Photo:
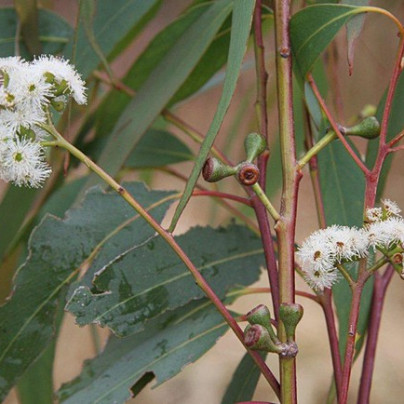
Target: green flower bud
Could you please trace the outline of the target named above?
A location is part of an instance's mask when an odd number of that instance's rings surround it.
[[[342,128],[342,132],[346,135],[351,136],[357,136],[362,137],[368,139],[372,139],[378,137],[380,133],[380,125],[378,121],[375,116],[371,116],[364,119],[358,124],[352,127],[346,128]]]
[[[260,350],[262,351],[280,353],[281,351],[281,347],[275,344],[272,340],[266,328],[258,324],[256,324],[247,326],[244,332],[244,342],[247,347],[253,350]]]
[[[281,303],[279,310],[279,316],[284,326],[286,334],[288,340],[293,340],[294,338],[295,330],[297,325],[301,319],[303,315],[303,308],[300,304],[290,303]]]
[[[56,99],[52,99],[50,102],[52,106],[56,111],[61,112],[63,111],[66,105],[64,101],[59,100],[59,101],[54,100]]]
[[[258,324],[266,328],[271,338],[276,342],[278,340],[274,331],[272,327],[271,321],[271,317],[270,312],[267,306],[260,304],[253,309],[249,312],[248,312],[246,316],[247,320],[251,325]]]
[[[59,83],[55,83],[55,85],[54,96],[57,97],[61,95],[67,94],[70,92],[68,82],[65,80],[63,80]]]
[[[265,140],[260,134],[256,133],[250,133],[246,138],[244,142],[244,145],[247,156],[246,161],[251,162],[254,160],[261,154],[265,151],[266,146],[266,142]]]
[[[203,178],[208,182],[216,182],[222,179],[236,174],[237,170],[235,167],[231,167],[224,164],[217,159],[213,157],[209,157],[206,161],[203,167],[202,172]]]

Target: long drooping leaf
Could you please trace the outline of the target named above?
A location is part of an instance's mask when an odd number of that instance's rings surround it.
[[[245,354],[239,364],[235,372],[222,400],[221,404],[234,404],[238,402],[252,400],[261,372],[249,354]],[[264,360],[266,355],[262,354]]]
[[[59,395],[63,404],[91,403],[96,404],[124,403],[130,396],[131,387],[145,375],[154,375],[157,381],[154,387],[164,382],[179,373],[184,366],[195,361],[214,345],[215,341],[226,331],[227,327],[222,318],[212,305],[203,298],[174,311],[170,311],[150,322],[147,328],[142,332],[126,338],[111,337],[104,351],[94,360],[86,362],[81,375],[61,388]]]
[[[20,24],[20,30],[25,44],[31,55],[37,55],[42,53],[41,45],[39,37],[39,30],[38,5],[36,0],[15,0],[14,2],[16,11],[18,15]]]
[[[123,81],[127,86],[135,90],[138,90],[154,69],[161,61],[181,37],[202,15],[211,6],[211,2],[204,2],[189,9],[175,21],[163,29],[160,33],[155,36],[146,49],[135,62],[128,72]],[[230,34],[225,31],[226,26],[222,26],[196,66],[171,100],[170,103],[175,103],[192,94],[196,91],[225,63]],[[131,98],[127,95],[117,90],[111,92],[102,103],[98,109],[96,115],[97,120],[96,137],[101,137],[109,134],[112,130],[122,112],[129,103]]]
[[[92,32],[97,41],[98,46],[100,51],[107,57],[113,52],[116,46],[130,34],[134,32],[151,18],[159,3],[159,0],[97,0],[95,7],[95,11],[92,22]],[[86,78],[100,63],[99,56],[92,46],[84,28],[80,25],[78,29],[77,38],[77,42],[73,36],[64,52],[65,57],[73,60],[78,71]]]
[[[252,17],[255,4],[255,0],[235,0],[234,5],[232,21],[231,36],[226,74],[223,90],[216,112],[206,136],[202,144],[194,166],[187,183],[182,197],[178,205],[169,228],[174,229],[184,209],[190,198],[204,163],[213,144],[215,138],[220,128],[234,93],[242,62],[246,49],[252,21]]]
[[[325,212],[328,225],[336,224],[361,227],[363,222],[363,202],[365,186],[365,182],[363,174],[346,151],[342,144],[338,142],[333,142],[318,154],[321,186],[325,208]],[[352,294],[350,289],[346,282],[342,280],[333,287],[333,295],[339,323],[339,340],[340,350],[342,354],[344,353],[348,331],[348,324],[349,310]],[[368,283],[363,291],[358,328],[358,334],[362,337],[358,339],[356,346],[358,353],[363,343],[372,292],[371,282]]]
[[[290,24],[290,31],[292,47],[296,65],[300,72],[301,77],[305,77],[307,73],[311,70],[316,60],[325,49],[342,27],[353,17],[358,14],[369,11],[365,8],[339,4],[318,4],[320,5],[309,6],[298,12],[292,18]]]
[[[191,25],[150,74],[134,98],[128,105],[120,117],[99,159],[99,165],[113,176],[123,164],[131,151],[144,133],[184,82],[198,62],[214,38],[217,32],[232,9],[232,2],[228,0],[220,0],[213,3],[192,26]],[[98,177],[92,176],[87,186],[99,182]]]
[[[18,271],[15,281],[12,295],[7,303],[0,307],[0,400],[4,398],[8,391],[27,368],[44,350],[52,338],[54,331],[54,320],[58,298],[67,285],[72,282],[84,260],[91,254],[99,254],[93,259],[102,266],[107,263],[102,260],[117,256],[112,252],[118,248],[113,242],[122,237],[122,232],[129,239],[132,246],[143,242],[153,235],[153,231],[145,221],[139,218],[122,198],[114,193],[105,193],[98,189],[89,191],[83,204],[76,209],[71,210],[64,220],[49,216],[44,219],[31,236],[29,246],[29,255],[25,263]],[[167,192],[148,192],[141,183],[128,186],[129,192],[133,193],[143,206],[153,205],[151,212],[157,220],[161,220],[170,203]]]
[[[39,39],[41,43],[43,52],[49,54],[61,52],[68,42],[72,35],[73,31],[69,24],[60,16],[48,10],[39,10],[38,17],[39,35]],[[15,36],[17,32],[18,20],[15,10],[10,8],[4,8],[0,10],[0,57],[4,57],[11,56],[16,54],[15,43]],[[30,53],[26,49],[24,43],[20,41],[19,45],[22,57],[29,57]]]
[[[150,241],[123,254],[95,274],[93,281],[93,294],[86,280],[82,286],[77,287],[66,307],[76,318],[76,322],[80,325],[95,323],[108,327],[119,336],[125,336],[143,329],[144,322],[164,312],[184,305],[194,299],[201,299],[205,294],[194,282],[193,276],[162,238],[149,240]],[[177,237],[176,240],[219,297],[223,297],[231,287],[248,285],[259,279],[260,267],[264,262],[259,239],[245,227],[231,226],[227,228],[193,228],[184,235]]]

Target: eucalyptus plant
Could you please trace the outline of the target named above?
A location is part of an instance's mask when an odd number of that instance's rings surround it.
[[[404,26],[391,10],[368,5],[369,1],[203,0],[176,2],[179,15],[153,37],[122,78],[115,72],[113,61],[122,54],[131,57],[129,46],[168,3],[155,0],[84,0],[64,6],[76,12],[74,26],[39,2],[15,0],[15,7],[0,8],[0,179],[6,183],[0,208],[1,231],[0,240],[2,282],[0,316],[0,396],[3,401],[14,387],[20,403],[123,403],[139,394],[154,378],[157,385],[166,382],[213,347],[217,339],[230,329],[244,354],[220,403],[252,403],[260,375],[268,383],[267,403],[297,404],[299,395],[296,360],[306,352],[299,352],[299,327],[307,298],[323,309],[333,371],[326,401],[347,404],[349,392],[361,404],[370,402],[377,343],[384,300],[390,282],[403,279],[404,223],[399,203],[392,201],[386,184],[393,154],[403,149],[404,125],[403,102]],[[397,52],[384,95],[376,108],[368,105],[344,118],[336,58],[347,49],[347,75],[353,71],[355,45],[368,14],[391,23],[398,36],[383,36],[383,42],[397,42]],[[83,364],[82,372],[55,392],[52,378],[56,344],[65,312],[72,313],[78,326],[90,325],[98,354]],[[234,95],[239,76],[254,65],[255,119],[246,133],[228,133],[227,145],[241,146],[242,152],[214,144]],[[191,227],[182,235],[176,228],[190,199],[199,197],[212,198],[232,216],[231,224]],[[177,106],[219,84],[222,92],[206,134],[183,117]],[[302,240],[296,240],[298,199],[302,176],[309,176],[318,216],[317,229]],[[150,185],[154,175],[173,176],[185,183],[181,190],[156,190],[138,181],[126,182],[127,175],[136,173]],[[246,295],[256,294],[256,304],[245,314],[228,307]],[[360,389],[350,384],[353,365],[361,368]],[[99,327],[110,330],[106,347],[99,348]],[[267,287],[253,286],[263,270],[269,275]],[[346,26],[346,44],[334,38]],[[268,122],[272,109],[277,110],[277,125]],[[187,137],[198,145],[194,153],[183,139]],[[189,172],[175,166],[185,161],[191,162]],[[269,365],[268,356],[276,356],[280,366]],[[306,285],[301,291],[295,287],[296,276]],[[280,192],[273,192],[277,177],[281,179]],[[355,360],[364,348],[363,363]]]

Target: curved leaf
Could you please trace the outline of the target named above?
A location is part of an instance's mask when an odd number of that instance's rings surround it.
[[[127,338],[120,339],[112,336],[103,352],[95,360],[87,361],[80,376],[62,387],[59,394],[62,403],[67,404],[87,403],[100,404],[123,403],[130,398],[131,387],[145,375],[154,374],[157,380],[155,387],[176,375],[185,365],[193,362],[205,353],[228,328],[222,317],[212,305],[204,299],[200,299],[172,312],[168,312],[152,321],[144,331]]]
[[[232,5],[232,0],[220,0],[212,3],[199,19],[187,29],[176,43],[153,70],[136,95],[128,105],[120,117],[99,159],[99,164],[111,175],[115,175],[122,165],[143,134],[156,118],[187,78],[214,38],[216,34],[231,11]],[[92,175],[88,183],[87,187],[100,181],[96,175]]]
[[[124,336],[141,330],[146,321],[161,314],[167,310],[171,310],[184,305],[192,300],[204,297],[204,292],[196,285],[190,272],[162,238],[156,238],[129,250],[104,267],[94,275],[92,291],[87,279],[75,290],[66,307],[76,318],[76,322],[80,325],[95,323],[108,327],[119,336]],[[264,264],[260,240],[247,228],[235,225],[227,228],[194,228],[175,239],[205,278],[218,296],[223,297],[230,288],[239,285],[248,285],[259,279],[260,266]]]
[[[218,132],[220,128],[234,93],[242,62],[247,46],[252,21],[252,17],[255,5],[255,0],[234,0],[234,6],[232,20],[231,36],[225,80],[221,97],[213,119],[205,138],[202,144],[194,166],[187,183],[183,194],[177,207],[170,226],[172,232],[190,198],[205,161],[209,153]]]
[[[307,7],[295,14],[290,21],[290,32],[292,49],[297,67],[302,77],[305,77],[307,73],[311,70],[316,60],[325,49],[342,27],[352,18],[358,14],[368,11],[366,8],[339,4],[320,4]]]
[[[88,193],[84,202],[80,207],[70,210],[64,220],[49,216],[45,217],[31,235],[29,246],[30,253],[26,261],[18,271],[11,297],[0,309],[0,400],[4,397],[16,381],[47,346],[54,334],[54,322],[58,299],[65,287],[75,278],[83,262],[91,254],[99,253],[92,263],[96,262],[102,267],[111,258],[122,251],[116,252],[117,247],[113,244],[114,240],[125,237],[130,240],[131,246],[146,240],[155,233],[144,220],[135,215],[129,205],[116,193],[105,193],[98,189],[92,189]],[[133,193],[144,206],[153,205],[152,213],[157,220],[161,220],[170,203],[167,199],[168,192],[148,192],[141,183],[128,186],[129,192]]]

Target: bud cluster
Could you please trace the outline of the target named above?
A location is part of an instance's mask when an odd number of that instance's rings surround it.
[[[353,227],[335,225],[316,231],[304,240],[297,253],[307,282],[314,290],[321,291],[325,288],[330,288],[339,278],[338,265],[356,261],[367,256],[370,250],[379,250],[386,254],[398,246],[402,248],[404,241],[404,221],[400,214],[400,210],[396,203],[387,199],[382,201],[382,206],[367,210],[365,223],[364,227],[360,229]]]
[[[41,127],[46,121],[50,105],[57,111],[63,110],[69,98],[73,97],[78,104],[86,103],[85,87],[83,81],[73,67],[66,60],[50,56],[43,55],[30,62],[25,61],[18,57],[0,58],[0,178],[6,181],[10,181],[19,186],[39,187],[52,171],[45,160],[45,154],[40,142],[46,139],[47,134]]]

